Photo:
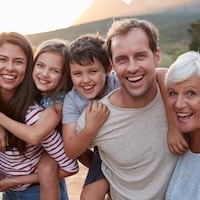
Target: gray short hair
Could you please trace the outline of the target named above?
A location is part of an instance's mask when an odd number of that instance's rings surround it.
[[[199,52],[193,51],[188,51],[188,52],[181,54],[177,59],[169,68],[166,74],[165,79],[165,86],[168,87],[177,83],[184,81],[192,77],[192,76],[196,76],[200,78],[200,56]]]

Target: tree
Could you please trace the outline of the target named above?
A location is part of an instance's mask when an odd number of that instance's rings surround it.
[[[194,51],[200,50],[200,19],[196,21],[191,23],[190,26],[190,28],[188,28],[188,31],[191,37],[191,41],[189,45],[189,49],[192,50],[196,50]]]

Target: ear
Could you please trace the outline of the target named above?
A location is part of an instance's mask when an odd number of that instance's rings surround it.
[[[161,51],[159,47],[157,47],[157,50],[155,54],[155,61],[156,67],[159,66],[159,65],[161,61]]]

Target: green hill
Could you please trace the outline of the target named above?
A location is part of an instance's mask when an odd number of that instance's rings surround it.
[[[191,22],[195,21],[200,18],[200,13],[187,13],[189,12],[173,13],[168,12],[164,13],[152,15],[137,16],[141,19],[145,18],[153,22],[158,28],[160,32],[160,37],[159,44],[161,48],[162,54],[162,59],[161,66],[167,67],[176,59],[177,55],[188,50],[188,45],[190,41],[190,37],[187,31],[189,27]],[[114,19],[108,19],[89,23],[70,27],[53,31],[42,33],[27,35],[27,36],[33,44],[33,45],[37,45],[41,42],[47,39],[56,38],[62,38],[71,41],[76,38],[83,34],[88,33],[94,33],[98,32],[103,35],[105,35],[109,27],[113,20]]]

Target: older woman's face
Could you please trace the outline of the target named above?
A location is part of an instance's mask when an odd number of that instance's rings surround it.
[[[193,77],[183,82],[182,82],[174,84],[174,85],[168,88],[169,98],[170,105],[173,110],[173,113],[175,121],[178,126],[178,129],[183,132],[192,132],[198,130],[200,130],[200,77]]]

